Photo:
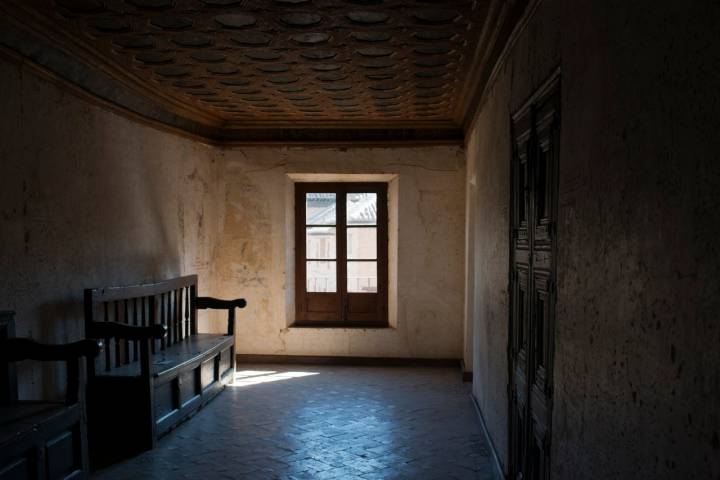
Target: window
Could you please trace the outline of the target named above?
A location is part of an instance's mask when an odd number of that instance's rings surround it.
[[[296,257],[296,325],[329,326],[387,326],[388,271],[387,262],[388,237],[387,232],[387,183],[295,183]]]

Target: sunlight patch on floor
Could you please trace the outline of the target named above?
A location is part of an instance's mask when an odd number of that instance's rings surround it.
[[[318,375],[318,372],[296,371],[282,371],[284,372],[257,370],[241,370],[236,372],[234,384],[227,386],[234,387],[242,387],[260,384],[310,376]]]

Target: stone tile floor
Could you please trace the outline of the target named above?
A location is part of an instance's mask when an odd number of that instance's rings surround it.
[[[162,439],[156,449],[96,473],[94,479],[362,479],[460,479],[493,480],[490,454],[472,404],[469,385],[461,382],[456,369],[422,368],[261,365],[240,364],[238,368],[236,384],[229,387],[193,418]]]

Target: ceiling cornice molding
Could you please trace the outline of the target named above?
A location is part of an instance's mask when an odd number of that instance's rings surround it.
[[[238,130],[225,132],[223,137],[220,141],[223,146],[240,146],[275,145],[279,143],[296,146],[343,146],[347,145],[358,146],[421,146],[444,145],[462,146],[464,142],[463,130],[453,126],[452,128],[364,128],[359,129],[347,128],[307,129],[295,128],[281,129],[275,128]]]
[[[398,131],[403,130],[435,130],[458,129],[458,127],[453,121],[367,121],[361,120],[353,121],[349,120],[333,121],[318,120],[311,122],[278,122],[256,121],[251,124],[246,124],[238,122],[230,122],[223,125],[223,131],[230,133],[236,130],[246,130],[251,131],[256,130],[277,129],[281,130],[286,129],[297,129],[301,130],[310,129],[318,129],[331,131],[340,129],[385,130],[389,129]]]
[[[542,0],[493,0],[497,17],[497,21],[492,35],[486,35],[487,24],[482,33],[481,40],[486,37],[493,37],[489,42],[493,45],[481,50],[479,43],[478,49],[482,54],[483,60],[473,66],[473,74],[476,79],[475,88],[468,90],[472,98],[468,102],[469,108],[460,114],[466,143],[475,123],[486,100],[489,88],[493,85],[513,46],[528,24],[533,17]],[[491,22],[491,15],[488,15],[488,21]]]
[[[164,122],[149,118],[129,108],[117,104],[103,97],[91,92],[10,48],[4,45],[0,45],[0,60],[4,60],[49,83],[61,90],[85,102],[116,114],[137,123],[165,133],[169,133],[183,138],[210,145],[220,145],[213,135],[207,134],[203,135],[192,133],[186,129],[174,126]]]
[[[190,106],[163,92],[149,83],[128,72],[125,68],[113,62],[111,58],[103,55],[88,46],[92,44],[92,38],[87,38],[88,43],[82,41],[59,27],[59,22],[54,22],[42,15],[36,13],[25,4],[7,0],[0,3],[0,16],[12,26],[43,40],[46,45],[52,48],[61,50],[65,55],[76,58],[85,65],[89,66],[113,79],[119,85],[142,96],[148,102],[157,103],[161,102],[164,108],[170,113],[205,126],[218,127],[222,124],[222,120],[218,117],[210,115],[203,111]]]
[[[453,117],[458,124],[461,124],[468,113],[474,109],[473,100],[480,86],[481,77],[484,71],[487,67],[488,59],[488,54],[487,50],[488,46],[492,47],[497,36],[496,22],[502,17],[502,13],[505,9],[507,4],[507,0],[490,0],[487,14],[471,59],[467,77],[463,84],[457,105]]]

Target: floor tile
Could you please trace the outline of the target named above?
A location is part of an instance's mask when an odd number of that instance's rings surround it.
[[[160,441],[156,449],[93,474],[96,479],[197,479],[218,478],[260,480],[269,479],[364,480],[414,478],[419,479],[452,479],[493,480],[492,463],[469,394],[469,386],[462,383],[455,369],[422,368],[261,365],[239,365],[236,385],[230,386],[203,410]]]

